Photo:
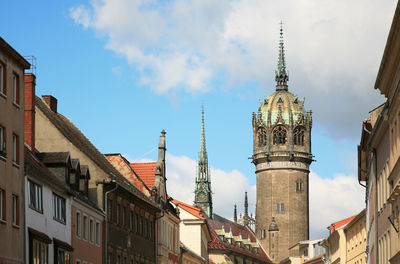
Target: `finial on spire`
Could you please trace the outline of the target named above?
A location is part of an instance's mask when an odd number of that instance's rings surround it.
[[[277,67],[276,74],[275,80],[276,78],[276,90],[288,90],[288,86],[287,83],[289,79],[289,77],[288,73],[286,69],[285,54],[284,50],[283,31],[283,23],[281,20],[280,25],[280,31],[279,52],[278,63]]]

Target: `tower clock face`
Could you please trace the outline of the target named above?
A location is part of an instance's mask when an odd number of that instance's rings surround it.
[[[206,199],[206,194],[202,192],[199,194],[199,200],[201,201],[205,201]]]

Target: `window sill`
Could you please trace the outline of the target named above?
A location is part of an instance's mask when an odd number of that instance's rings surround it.
[[[12,225],[13,228],[19,229],[20,227],[20,226],[14,223]]]
[[[20,109],[20,105],[14,102],[13,101],[13,105],[17,108]]]
[[[7,158],[1,155],[0,156],[0,160],[7,161]]]
[[[14,161],[13,162],[13,166],[19,169],[20,167],[20,165]]]
[[[1,92],[0,91],[0,96],[4,98],[5,99],[7,99],[7,95]]]
[[[41,210],[37,209],[32,206],[29,205],[29,208],[38,213],[43,214],[43,210]]]
[[[66,222],[61,220],[54,217],[53,216],[53,220],[60,223],[64,225],[66,225]]]
[[[2,224],[6,224],[8,222],[4,221],[6,220],[0,219],[0,223]]]

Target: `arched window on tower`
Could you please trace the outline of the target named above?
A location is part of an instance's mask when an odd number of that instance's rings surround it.
[[[265,129],[264,128],[260,128],[259,130],[258,128],[258,146],[265,146],[267,143],[267,134]]]
[[[287,138],[287,134],[286,129],[282,126],[277,126],[273,131],[273,144],[276,145],[282,145],[286,144]]]
[[[293,139],[294,145],[296,145],[303,146],[304,144],[304,129],[301,127],[296,127],[293,134]]]

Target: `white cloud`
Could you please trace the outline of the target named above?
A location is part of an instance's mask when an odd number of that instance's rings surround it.
[[[310,238],[325,237],[328,233],[326,228],[332,223],[356,214],[361,211],[364,206],[364,189],[359,185],[355,176],[336,175],[331,179],[322,178],[313,172],[310,172]],[[249,201],[249,212],[255,212],[256,190],[256,186],[249,184],[248,180],[243,174],[236,170],[228,172],[211,167],[211,175],[213,195],[214,212],[229,219],[233,219],[233,205],[238,204],[238,213],[243,213],[244,193],[247,190]],[[166,158],[167,164],[167,186],[169,195],[188,204],[193,204],[196,170],[197,162],[185,156],[175,156],[169,153]]]
[[[291,80],[289,84],[290,90],[307,98],[307,106],[315,111],[316,119],[325,125],[334,136],[350,135],[354,136],[359,134],[359,119],[383,99],[373,92],[373,84],[395,7],[395,1],[356,0],[352,1],[340,0],[335,1],[303,0],[277,1],[253,0],[222,1],[202,0],[145,1],[141,0],[92,0],[88,6],[78,6],[70,9],[70,17],[85,28],[92,28],[98,36],[108,39],[105,47],[123,56],[140,74],[139,84],[148,86],[157,93],[169,94],[176,90],[183,90],[190,93],[210,91],[213,80],[220,80],[228,86],[239,86],[248,82],[258,82],[265,87],[265,95],[274,90],[274,69],[277,61],[278,39],[278,21],[285,21],[285,40],[287,60]]]
[[[365,207],[364,198],[365,189],[357,182],[357,177],[353,175],[346,175],[338,174],[331,178],[322,178],[313,172],[311,172],[309,177],[310,183],[310,234],[311,238],[317,238],[329,235],[328,234],[327,227],[332,223],[357,214]]]

